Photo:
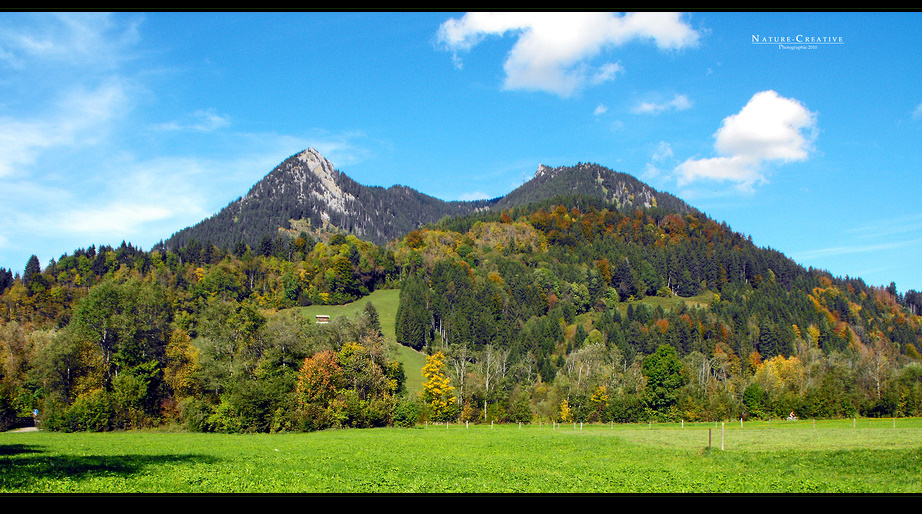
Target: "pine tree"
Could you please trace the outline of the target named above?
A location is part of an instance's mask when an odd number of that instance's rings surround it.
[[[28,286],[33,276],[41,273],[41,266],[39,260],[37,256],[33,254],[28,260],[23,274],[22,279],[24,285]]]

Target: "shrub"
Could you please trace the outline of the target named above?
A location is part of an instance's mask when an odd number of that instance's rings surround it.
[[[409,428],[414,427],[419,421],[422,410],[420,403],[409,398],[403,398],[393,403],[391,418],[394,426]]]
[[[189,397],[182,400],[179,405],[180,415],[180,419],[183,425],[187,430],[199,432],[208,432],[212,430],[211,426],[208,421],[209,417],[213,414],[213,407],[208,403],[193,397]]]
[[[114,413],[109,395],[105,390],[100,388],[81,394],[67,410],[64,417],[62,429],[69,432],[84,431],[94,431],[98,432],[111,430],[113,426],[113,417]]]
[[[17,416],[17,411],[13,404],[12,387],[2,383],[0,383],[0,432],[8,430],[16,425],[18,414]]]

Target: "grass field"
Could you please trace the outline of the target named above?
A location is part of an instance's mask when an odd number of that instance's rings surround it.
[[[0,493],[586,493],[922,493],[922,419],[838,421],[751,423],[643,425],[512,425],[498,426],[431,425],[414,429],[330,430],[316,433],[238,435],[152,432],[82,433],[9,432],[0,434]]]

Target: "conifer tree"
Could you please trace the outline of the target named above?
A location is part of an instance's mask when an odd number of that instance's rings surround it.
[[[41,266],[39,260],[37,256],[33,254],[28,260],[23,274],[22,279],[24,285],[28,286],[33,276],[41,273]]]

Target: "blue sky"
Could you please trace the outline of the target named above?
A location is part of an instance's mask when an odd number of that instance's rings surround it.
[[[426,13],[6,13],[0,20],[0,266],[20,272],[33,253],[44,263],[79,248],[128,241],[145,249],[223,208],[290,155],[312,146],[359,183],[388,187],[400,183],[449,201],[504,195],[532,176],[540,163],[553,167],[591,161],[627,173],[678,196],[761,245],[780,250],[802,264],[884,285],[895,281],[899,290],[922,289],[922,212],[918,200],[922,159],[922,63],[918,45],[922,32],[920,13]]]

